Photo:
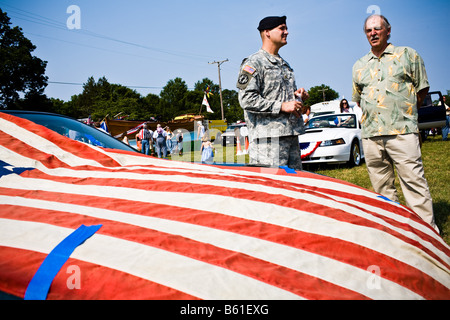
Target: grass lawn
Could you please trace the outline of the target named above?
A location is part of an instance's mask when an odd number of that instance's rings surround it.
[[[447,244],[450,244],[450,156],[450,141],[442,141],[442,136],[429,137],[422,145],[422,156],[424,165],[425,173],[433,200],[433,205],[436,222],[441,232],[441,235]],[[325,165],[305,166],[304,169],[310,171],[343,180],[357,185],[373,191],[366,169],[365,162],[362,166],[350,168],[344,165]],[[396,181],[396,186],[399,193],[400,203],[404,204],[404,198],[397,178]]]
[[[442,136],[439,135],[434,137],[430,137],[422,144],[422,153],[425,173],[433,200],[433,204],[436,223],[441,231],[441,235],[447,244],[450,244],[450,148],[450,141],[442,141]],[[329,164],[313,165],[304,166],[304,170],[332,177],[346,181],[373,191],[367,172],[365,162],[361,166],[350,168],[346,165],[333,165]],[[223,147],[216,144],[215,161],[220,162],[220,160],[227,163],[248,163],[248,155],[236,156],[236,147]],[[174,156],[174,160],[201,162],[200,146],[200,142],[196,142],[192,148],[194,152],[185,152],[183,157]],[[405,205],[404,198],[397,178],[396,184],[399,194],[400,202]]]

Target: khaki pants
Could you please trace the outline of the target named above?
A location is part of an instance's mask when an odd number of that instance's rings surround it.
[[[435,225],[432,200],[429,190],[427,180],[425,179],[418,134],[406,134],[402,135],[384,136],[363,139],[363,146],[367,168],[372,185],[376,192],[394,201],[398,202],[398,198],[397,191],[394,184],[395,176],[394,167],[396,169],[407,206],[439,232],[437,226]]]

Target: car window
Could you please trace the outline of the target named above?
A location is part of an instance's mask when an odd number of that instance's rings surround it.
[[[336,115],[332,114],[333,115],[314,117],[309,120],[307,128],[341,128],[339,127],[346,128],[356,128],[356,116],[353,114],[340,114]]]
[[[27,119],[36,123],[44,126],[66,137],[92,145],[101,147],[131,151],[136,151],[136,150],[118,140],[99,130],[93,127],[89,126],[74,119],[68,118],[54,114],[36,113],[14,112],[8,111],[7,113],[23,118]]]

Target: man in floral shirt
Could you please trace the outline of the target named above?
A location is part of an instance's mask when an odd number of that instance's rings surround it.
[[[372,50],[353,65],[353,100],[361,106],[363,113],[361,120],[363,144],[367,167],[371,181],[375,191],[392,200],[398,202],[397,191],[394,184],[395,177],[394,168],[396,168],[407,205],[433,227],[437,229],[434,220],[432,201],[427,182],[425,178],[421,154],[418,125],[418,115],[417,110],[421,105],[429,89],[429,85],[423,60],[414,49],[407,47],[397,47],[387,42],[391,32],[391,26],[385,17],[380,15],[372,15],[366,19],[364,30]]]

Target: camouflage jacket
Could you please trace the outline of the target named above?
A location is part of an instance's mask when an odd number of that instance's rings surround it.
[[[417,96],[417,92],[430,86],[429,85],[423,60],[414,49],[407,47],[395,47],[390,43],[379,59],[371,52],[357,61],[353,67],[353,93],[352,100],[360,103],[363,113],[361,120],[362,126],[362,137],[367,138],[376,136],[418,133]]]
[[[237,85],[239,92],[239,99],[240,105],[244,110],[245,120],[248,126],[250,139],[270,137],[277,137],[297,135],[303,133],[304,129],[302,118],[292,122],[289,120],[290,114],[280,112],[282,103],[285,102],[295,100],[294,91],[297,90],[293,70],[285,60],[278,56],[274,56],[261,49],[259,51],[243,60],[240,69]]]

